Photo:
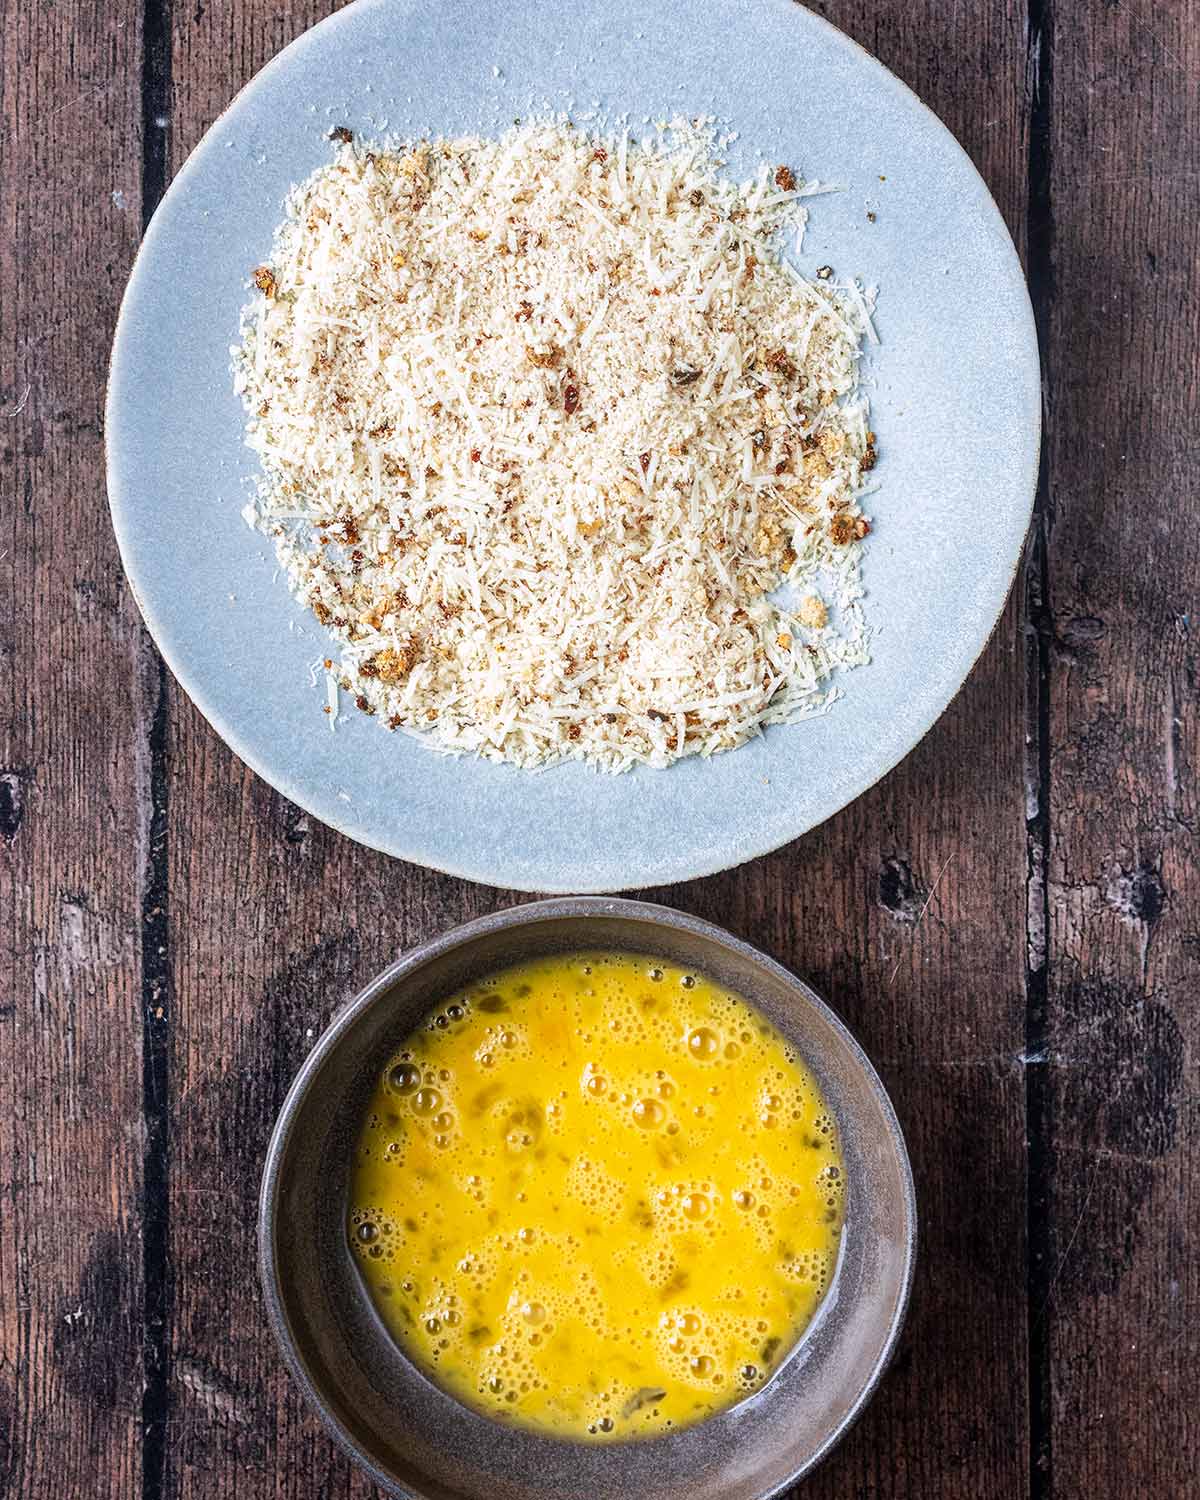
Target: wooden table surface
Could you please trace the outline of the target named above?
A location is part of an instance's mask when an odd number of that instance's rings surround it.
[[[1200,786],[1197,442],[1199,1],[832,0],[816,6],[909,82],[957,134],[989,183],[1024,255],[1043,344],[1047,433],[1037,517],[1021,581],[979,665],[936,729],[883,783],[808,837],[742,870],[648,894],[727,925],[812,979],[877,1060],[909,1136],[922,1212],[922,1255],[910,1320],[895,1366],[859,1426],[803,1490],[811,1498],[1171,1500],[1200,1494],[1200,1007]],[[286,42],[333,7],[318,0],[3,0],[0,15],[0,1091],[0,1495],[7,1497],[343,1497],[369,1493],[303,1408],[268,1340],[254,1270],[254,1208],[263,1148],[288,1082],[332,1011],[406,944],[520,898],[387,860],[317,825],[250,774],[218,740],[164,670],[125,587],[105,504],[102,411],[110,335],[139,234],[172,174],[231,95]]]

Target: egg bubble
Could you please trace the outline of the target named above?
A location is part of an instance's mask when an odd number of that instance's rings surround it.
[[[666,1118],[666,1110],[660,1102],[652,1098],[645,1098],[637,1101],[633,1104],[631,1113],[635,1124],[645,1129],[655,1129],[664,1123]]]
[[[389,1071],[387,1081],[391,1090],[398,1095],[406,1096],[415,1092],[419,1088],[421,1080],[421,1071],[412,1061],[402,1061],[393,1065]]]
[[[687,1040],[688,1051],[693,1058],[703,1061],[711,1061],[717,1054],[720,1045],[718,1036],[710,1028],[702,1026],[690,1031]]]

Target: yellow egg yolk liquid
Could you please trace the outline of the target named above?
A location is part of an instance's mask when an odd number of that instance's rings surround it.
[[[451,997],[383,1068],[356,1147],[348,1218],[349,1240],[374,1303],[398,1344],[438,1383],[476,1410],[568,1437],[596,1439],[655,1433],[698,1421],[761,1386],[801,1335],[829,1283],[837,1259],[845,1184],[835,1125],[812,1077],[783,1038],[746,1001],[702,977],[654,958],[617,953],[582,953],[514,966]]]

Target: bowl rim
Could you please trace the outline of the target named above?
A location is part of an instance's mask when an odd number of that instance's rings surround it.
[[[307,1403],[335,1444],[387,1494],[410,1497],[415,1494],[382,1468],[337,1417],[307,1367],[291,1329],[276,1271],[276,1223],[280,1192],[280,1167],[310,1088],[331,1053],[365,1013],[407,975],[436,958],[494,933],[549,920],[608,917],[675,929],[716,943],[768,972],[799,992],[846,1046],[876,1097],[900,1167],[903,1221],[903,1264],[898,1295],[877,1357],[858,1394],[843,1416],[796,1471],[759,1495],[758,1500],[770,1500],[817,1467],[843,1439],[872,1398],[892,1360],[907,1317],[917,1259],[918,1221],[915,1185],[908,1150],[895,1108],[874,1065],[845,1023],[805,980],[752,944],[710,921],[665,905],[626,898],[584,895],[549,898],[508,907],[445,930],[404,952],[372,979],[337,1012],[313,1045],[290,1086],[276,1120],[266,1152],[260,1189],[257,1230],[259,1278],[267,1319],[286,1366]]]

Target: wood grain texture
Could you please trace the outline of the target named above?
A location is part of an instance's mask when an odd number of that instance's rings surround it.
[[[112,1495],[134,1493],[140,1470],[141,1277],[140,1272],[140,995],[136,957],[139,899],[136,849],[143,827],[140,772],[142,634],[122,580],[104,500],[101,422],[108,335],[139,233],[138,25],[102,2],[4,7],[0,25],[0,444],[0,1493],[25,1497],[88,1494],[99,1473]]]
[[[439,928],[498,903],[481,890],[361,850],[304,815],[242,767],[178,691],[173,692],[169,748],[171,967],[176,1019],[171,1050],[169,1235],[174,1296],[169,1345],[169,1420],[162,1494],[206,1499],[236,1490],[240,1497],[347,1497],[374,1494],[325,1437],[282,1369],[264,1322],[255,1268],[255,1215],[260,1171],[271,1127],[291,1077],[333,1012],[391,956]],[[290,39],[338,6],[311,4],[289,7],[224,0],[173,14],[172,166],[177,169],[212,120],[247,79]]]
[[[880,1059],[910,1138],[926,1224],[920,1279],[905,1347],[882,1394],[842,1450],[806,1488],[808,1494],[958,1497],[967,1475],[979,1500],[1019,1493],[1026,1471],[1023,1088],[1020,1060],[1024,1025],[1024,795],[1022,787],[1022,659],[1014,604],[961,700],[925,743],[886,783],[807,840],[739,871],[651,895],[724,923],[811,977]],[[176,1297],[167,1493],[203,1496],[236,1485],[251,1494],[359,1493],[278,1370],[251,1277],[253,1204],[262,1152],[287,1082],[331,1012],[398,950],[440,928],[512,901],[512,895],[450,880],[361,850],[304,817],[242,769],[177,693],[171,731],[172,966],[177,1019],[173,1051],[171,1242]],[[1019,235],[1024,201],[1024,45],[1020,23],[991,8],[956,55],[938,6],[831,6],[829,15],[894,64],[962,133]],[[274,6],[244,1],[207,7],[200,21],[175,13],[173,157],[176,167],[224,102],[281,43]],[[963,1164],[976,1180],[968,1212],[963,1212]]]
[[[1200,379],[1200,266],[1196,246],[1200,144],[1200,5],[1124,3],[1089,8],[1086,26],[1060,14],[1052,47],[1052,286],[1048,537],[1050,818],[1047,1109],[1049,1163],[1046,1272],[1037,1315],[1045,1321],[1050,1361],[1052,1493],[1063,1500],[1116,1493],[1135,1475],[1134,1493],[1184,1500],[1200,1487],[1200,1270],[1193,1243],[1200,1220],[1200,1008],[1200,717],[1198,713],[1200,529],[1197,524],[1195,412]]]
[[[1029,263],[1042,324],[1050,419],[1042,525],[1029,574],[960,696],[920,747],[880,785],[806,839],[736,872],[647,894],[725,924],[813,980],[861,1038],[891,1089],[914,1156],[924,1236],[912,1314],[896,1363],[858,1427],[802,1490],[807,1498],[1185,1500],[1200,1469],[1197,1204],[1198,818],[1196,449],[1189,422],[1197,398],[1197,0],[1097,0],[1059,15],[1051,0],[947,6],[935,0],[832,0],[815,6],[905,78],[957,134],[990,185]],[[0,169],[8,191],[0,209],[0,771],[0,1497],[364,1497],[372,1492],[333,1450],[282,1371],[265,1328],[254,1268],[254,1204],[267,1136],[289,1081],[331,1013],[398,951],[446,926],[521,899],[376,856],[309,820],[240,765],[157,667],[123,587],[103,501],[100,414],[111,323],[138,233],[140,174],[150,201],[239,87],[289,40],[336,6],[329,0],[119,0],[4,9],[0,0]]]

